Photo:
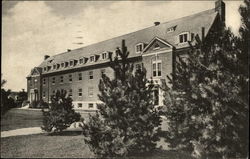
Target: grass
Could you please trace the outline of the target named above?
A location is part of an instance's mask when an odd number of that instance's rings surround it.
[[[37,158],[48,157],[52,158],[53,157],[57,158],[61,157],[68,158],[87,158],[96,157],[90,150],[86,144],[84,144],[84,136],[79,132],[70,132],[66,131],[59,135],[54,135],[52,136],[44,134],[24,136],[17,136],[11,137],[1,138],[1,158],[15,158],[19,157],[26,158]],[[155,158],[174,159],[194,159],[188,153],[170,150],[157,149],[156,151],[148,153],[136,155],[128,158],[138,158],[138,156],[141,158],[151,159]]]
[[[42,125],[42,111],[40,110],[19,109],[11,109],[5,114],[1,116],[1,131],[13,130],[21,128],[36,127],[41,127]],[[88,114],[83,112],[80,112],[81,116],[85,118],[89,117],[88,116]]]

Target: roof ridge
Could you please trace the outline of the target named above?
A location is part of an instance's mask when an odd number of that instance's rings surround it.
[[[135,34],[133,33],[137,32],[147,29],[154,27],[156,26],[151,26],[141,29],[125,34],[120,35],[109,39],[104,40],[90,44],[89,45],[77,48],[70,51],[64,52],[57,54],[54,55],[47,59],[51,59],[53,57],[68,53],[71,53],[69,52],[80,50],[86,47],[90,47],[89,46],[104,42],[110,40],[111,40],[122,37],[123,36],[125,36],[131,34]],[[189,15],[175,19],[173,19],[169,21],[164,22],[158,25],[160,25],[168,23],[175,21],[178,21],[189,17],[196,16],[201,14],[205,14],[203,13],[208,12],[214,10],[214,8],[206,10],[190,15]]]

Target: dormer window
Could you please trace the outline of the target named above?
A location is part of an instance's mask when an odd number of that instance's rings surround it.
[[[56,64],[54,64],[53,67],[53,69],[56,69]]]
[[[187,33],[183,33],[179,35],[179,43],[184,43],[188,41],[188,33],[186,32]]]
[[[61,68],[60,67],[60,64],[57,64],[57,69]]]
[[[64,63],[65,62],[61,63],[61,67],[63,68],[64,67]]]
[[[142,43],[138,43],[140,44],[137,44],[135,49],[137,50],[135,50],[136,52],[137,53],[141,53],[144,48],[144,44]]]
[[[172,26],[174,27],[171,27],[167,29],[167,33],[170,33],[175,31],[177,26]]]
[[[74,61],[72,60],[70,60],[70,64],[68,65],[73,66],[74,65]]]
[[[102,54],[101,58],[102,56],[102,60],[103,60],[107,59],[108,55],[107,57],[107,52],[106,52],[102,53]]]
[[[94,62],[95,60],[95,56],[90,56],[90,62]]]
[[[66,62],[65,63],[65,67],[68,67],[68,64],[70,63]]]
[[[44,67],[44,72],[47,71],[47,67]]]
[[[84,58],[80,58],[79,60],[79,64],[83,64],[84,62]]]

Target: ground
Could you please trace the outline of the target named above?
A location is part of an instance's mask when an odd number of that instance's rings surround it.
[[[46,133],[33,135],[15,136],[1,138],[1,158],[20,157],[24,158],[29,157],[34,157],[38,158],[43,157],[62,157],[71,158],[75,157],[80,158],[84,158],[95,157],[86,144],[84,144],[84,137],[81,133],[81,131],[66,131],[61,134],[52,136]],[[38,110],[30,110],[12,109],[1,117],[1,131],[12,130],[21,128],[34,127],[40,127],[42,124],[42,112]],[[162,146],[163,148],[149,154],[140,154],[145,157],[142,158],[158,158],[175,159],[180,158],[187,159],[192,158],[189,153],[177,152],[168,150],[167,145],[163,138],[157,143],[158,147]],[[83,117],[89,116],[85,113],[81,113]],[[164,123],[162,128],[166,127]]]

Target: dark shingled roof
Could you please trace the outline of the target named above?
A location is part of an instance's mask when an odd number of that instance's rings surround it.
[[[181,18],[160,24],[161,25],[154,26],[137,31],[107,40],[100,42],[87,46],[59,54],[50,57],[42,62],[38,67],[44,67],[49,65],[53,67],[53,63],[59,63],[75,59],[77,60],[81,57],[85,57],[89,58],[92,55],[101,54],[102,52],[109,51],[113,52],[116,48],[121,46],[122,39],[124,39],[129,52],[130,52],[130,57],[141,56],[140,54],[135,54],[135,48],[136,44],[141,43],[149,43],[154,37],[158,37],[164,40],[177,48],[188,47],[184,45],[177,45],[175,41],[177,36],[181,33],[186,31],[191,33],[198,34],[201,38],[201,28],[204,27],[205,29],[205,37],[214,22],[216,17],[218,13],[214,9],[210,9],[199,13]],[[83,65],[78,65],[74,66],[74,68],[87,66],[105,62],[104,60],[99,60],[95,62],[88,62]],[[72,69],[72,67],[62,68],[60,67],[59,69],[46,72],[43,72],[43,74],[60,71],[63,70]],[[176,26],[176,30],[173,32],[167,33],[167,29]],[[52,63],[48,62],[52,60]]]

